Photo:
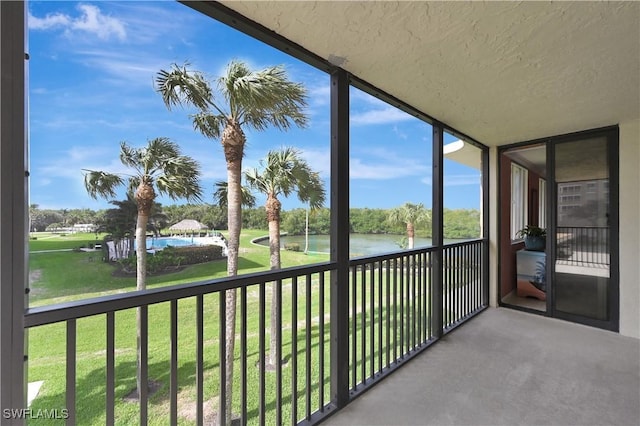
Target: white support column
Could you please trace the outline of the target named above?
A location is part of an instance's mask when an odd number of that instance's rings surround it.
[[[0,1],[0,213],[0,415],[2,424],[24,424],[23,420],[11,418],[6,409],[26,408],[26,388],[25,335],[23,325],[24,311],[27,303],[26,290],[28,276],[27,229],[28,223],[27,150],[25,78],[25,5],[23,1]]]
[[[492,307],[498,307],[498,288],[499,270],[498,266],[499,260],[499,250],[498,229],[499,225],[498,220],[498,216],[500,207],[498,202],[500,189],[499,183],[498,168],[499,158],[497,152],[497,147],[491,147],[489,153],[489,213],[489,280],[489,305]]]

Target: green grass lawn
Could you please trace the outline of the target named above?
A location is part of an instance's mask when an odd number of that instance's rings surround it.
[[[125,278],[112,276],[113,266],[99,261],[97,252],[63,252],[32,253],[30,257],[31,307],[135,290],[135,277]],[[77,424],[105,424],[105,315],[77,320]],[[44,380],[44,384],[37,399],[31,404],[33,409],[60,409],[65,407],[65,324],[53,324],[29,330],[29,382]],[[149,306],[149,379],[159,383],[160,389],[149,401],[149,424],[167,424],[169,405],[168,401],[170,340],[169,333],[169,303]],[[135,388],[136,358],[135,310],[116,312],[116,423],[121,424],[137,424],[138,404],[123,401],[123,397]],[[188,298],[178,302],[179,324],[179,424],[195,424],[195,344],[196,340],[195,317],[195,298]],[[216,410],[218,390],[218,294],[205,295],[204,313],[205,413]],[[258,370],[255,366],[259,359],[258,288],[253,286],[248,292],[248,380],[251,386],[247,391],[249,414],[257,423],[258,403]],[[180,272],[147,278],[149,288],[190,282],[226,276],[226,260],[220,260],[188,267]],[[319,343],[324,341],[325,377],[328,377],[329,343],[328,326],[323,336],[318,336],[319,302],[317,276],[310,286],[313,318],[309,331],[312,335],[312,369],[314,400],[317,400]],[[242,233],[239,265],[242,273],[269,270],[269,252],[267,247],[249,244],[251,239],[267,232],[249,230]],[[298,344],[298,400],[304,410],[305,342],[304,320],[306,287],[303,279],[299,281],[296,340]],[[66,237],[52,236],[29,241],[31,251],[76,247],[83,242],[95,240],[93,233]],[[292,325],[291,284],[285,283],[283,290],[283,356],[291,358],[291,344],[294,339]],[[282,251],[283,268],[328,260],[328,256]],[[285,366],[283,373],[284,420],[290,416],[291,382],[291,369]],[[275,374],[269,373],[266,379],[267,406],[273,423],[275,399]],[[235,412],[240,410],[240,363],[235,362]],[[329,310],[327,273],[326,280],[325,311]],[[328,381],[324,388],[325,402],[329,400]],[[236,359],[240,357],[239,341],[236,345]],[[270,305],[270,295],[267,291],[266,306]],[[269,317],[267,308],[266,325],[268,330]],[[48,424],[40,419],[37,424]],[[53,419],[50,424],[61,424]]]
[[[319,290],[319,275],[312,275],[308,286],[304,275],[297,280],[297,307],[293,306],[292,280],[284,280],[282,290],[282,357],[289,362],[282,370],[282,417],[284,423],[290,423],[292,399],[298,402],[298,419],[303,418],[305,407],[305,389],[312,389],[312,412],[317,410],[321,382],[325,404],[330,400],[329,272],[324,274],[325,290],[323,298]],[[402,356],[410,343],[399,336],[409,336],[415,320],[414,305],[409,306],[406,298],[401,304],[398,294],[409,295],[408,279],[404,268],[386,269],[382,294],[377,283],[371,285],[374,275],[382,276],[381,270],[364,268],[352,275],[349,284],[350,384],[358,383],[378,369],[377,361],[393,362],[394,355]],[[101,261],[101,251],[65,251],[96,239],[94,234],[64,236],[48,234],[30,241],[30,305],[40,306],[135,290],[135,277],[114,277],[114,266]],[[76,373],[77,425],[105,424],[106,342],[106,315],[77,319]],[[66,323],[59,323],[29,329],[28,382],[45,381],[31,409],[65,409]],[[168,424],[169,404],[170,343],[170,303],[160,303],[148,307],[149,339],[148,376],[160,388],[149,400],[149,425]],[[131,309],[115,313],[116,424],[138,424],[138,403],[123,400],[136,386],[136,309]],[[178,301],[178,424],[195,425],[196,398],[195,383],[196,367],[196,297]],[[259,406],[259,318],[259,285],[247,288],[247,349],[241,354],[239,319],[237,326],[234,374],[234,413],[239,413],[242,390],[240,386],[241,358],[246,354],[248,424],[258,424]],[[219,389],[219,294],[204,295],[204,413],[210,415],[217,410]],[[147,286],[152,288],[226,277],[226,259],[189,266],[179,272],[148,277]],[[254,238],[265,235],[267,231],[243,230],[241,237],[239,264],[240,274],[269,270],[269,247],[249,243]],[[266,424],[275,424],[276,394],[276,373],[268,372],[265,377]],[[329,255],[307,254],[282,250],[282,267],[288,267],[327,261]],[[271,284],[266,284],[265,311],[266,347],[268,351]],[[430,297],[428,290],[410,295],[429,307]],[[324,356],[324,377],[319,379],[320,355]],[[36,424],[62,424],[61,420],[39,420]],[[311,323],[307,326],[307,294],[310,301]],[[293,361],[297,361],[297,382],[293,385]],[[312,381],[306,384],[307,355]],[[400,290],[402,273],[408,286]],[[325,326],[324,334],[320,333],[319,325],[322,320]],[[321,299],[324,303],[324,312],[319,309]],[[306,336],[312,341],[307,349]],[[364,279],[369,285],[361,287]]]

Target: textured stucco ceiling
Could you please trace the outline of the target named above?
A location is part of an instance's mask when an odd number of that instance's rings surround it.
[[[640,3],[568,2],[318,2],[256,2],[222,1],[226,6],[257,22],[325,59],[342,60],[342,68],[426,113],[488,145],[497,145],[611,125],[640,118]]]

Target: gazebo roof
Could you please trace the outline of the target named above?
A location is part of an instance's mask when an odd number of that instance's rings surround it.
[[[196,220],[190,219],[185,219],[171,226],[168,230],[175,231],[193,231],[208,230],[209,228],[205,225]]]

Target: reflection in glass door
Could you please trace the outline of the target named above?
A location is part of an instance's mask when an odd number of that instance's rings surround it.
[[[553,283],[554,293],[553,300],[554,312],[560,316],[567,314],[572,317],[585,318],[587,322],[595,320],[607,322],[612,320],[611,304],[612,292],[611,272],[610,173],[609,142],[606,136],[567,142],[556,143],[553,148],[555,152],[556,232],[554,232],[555,256]]]

